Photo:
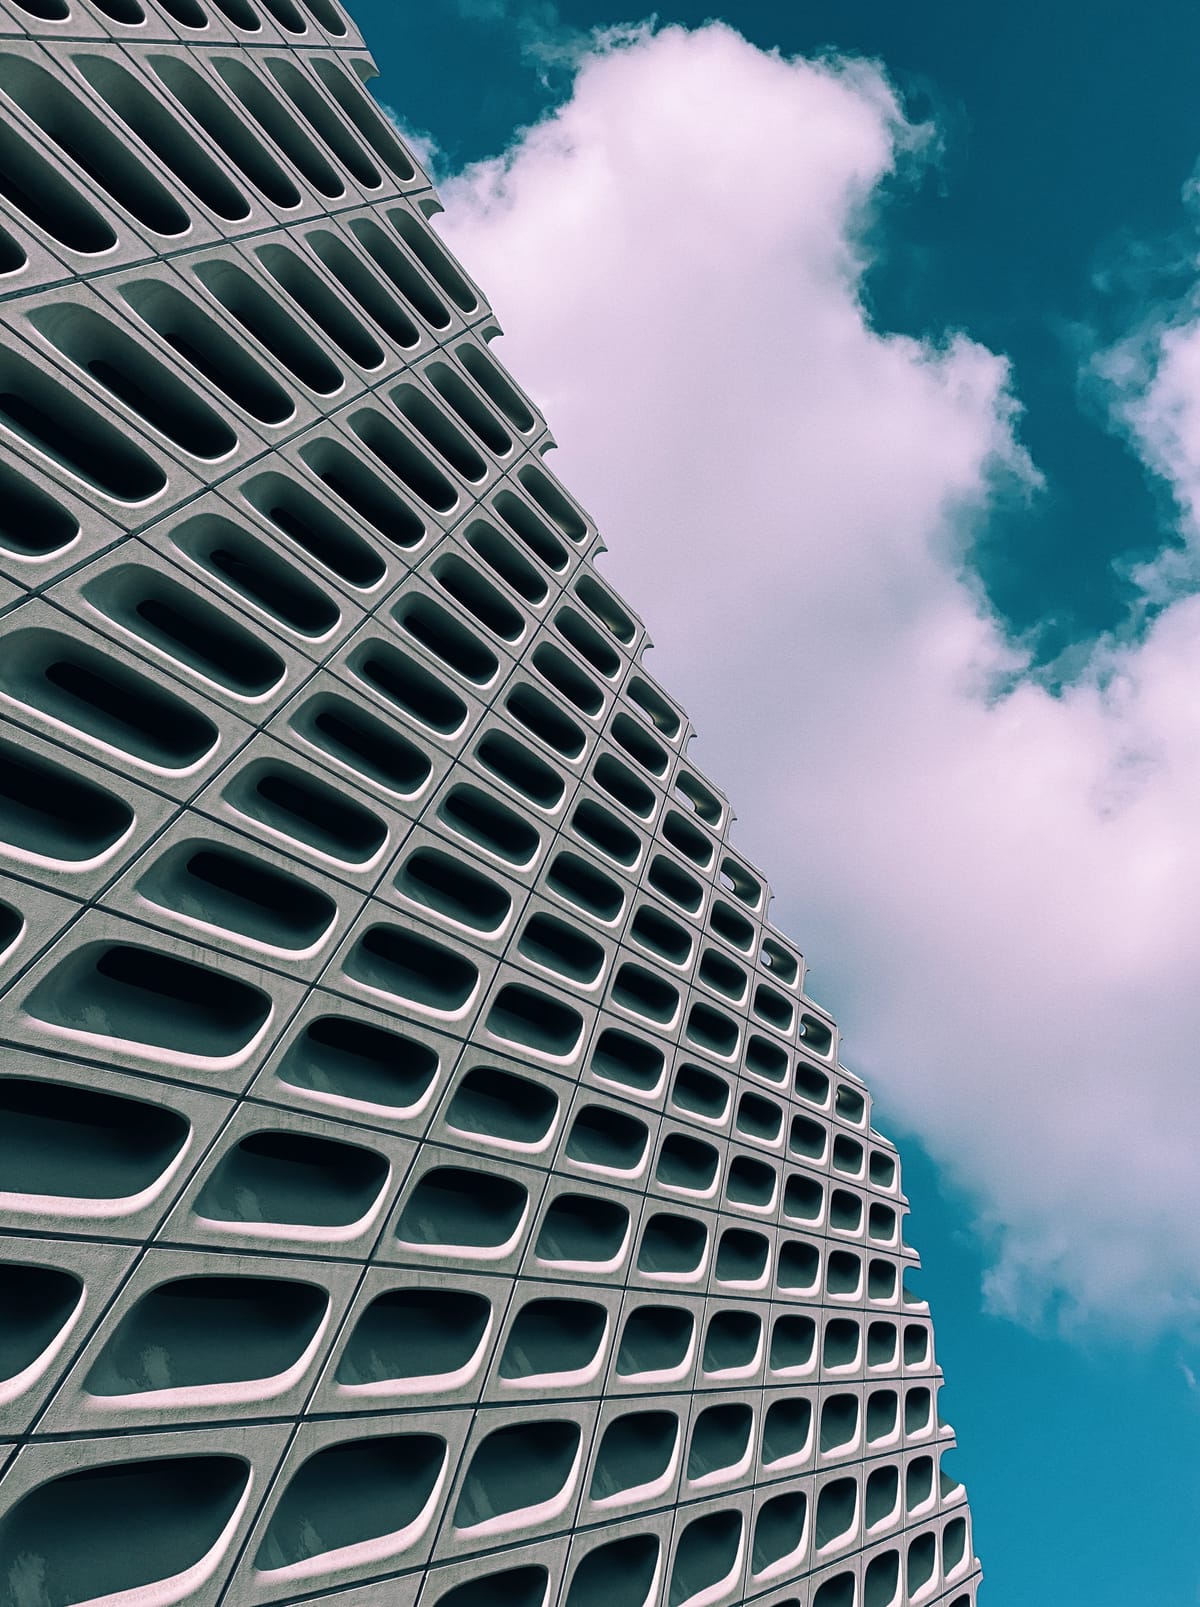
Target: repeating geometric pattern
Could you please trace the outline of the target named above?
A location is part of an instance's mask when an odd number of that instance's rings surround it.
[[[339,1607],[891,1606],[901,1602],[973,1603],[978,1576],[963,1489],[940,1468],[948,1446],[927,1306],[905,1293],[904,1201],[894,1147],[871,1128],[868,1094],[838,1062],[835,1024],[805,996],[802,957],[766,920],[767,885],[728,843],[729,805],[688,759],[689,721],[643,668],[644,628],[595,571],[596,529],[544,466],[544,420],[488,352],[497,327],[483,297],[428,227],[439,206],[425,175],[361,87],[374,68],[336,0],[0,0],[0,265],[5,341],[0,360],[0,1211],[0,1605],[333,1602]]]

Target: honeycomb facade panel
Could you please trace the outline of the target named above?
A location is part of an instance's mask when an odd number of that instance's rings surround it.
[[[644,669],[645,628],[596,571],[598,532],[543,460],[552,439],[536,406],[491,355],[495,316],[429,223],[440,207],[421,166],[365,92],[371,58],[339,0],[0,0],[0,1124],[0,1605],[184,1603],[212,1607],[324,1600],[339,1607],[721,1607],[868,1607],[974,1603],[979,1576],[964,1492],[941,1463],[950,1446],[927,1307],[905,1292],[904,1200],[895,1148],[871,1127],[869,1094],[839,1062],[837,1026],[806,994],[803,957],[766,919],[770,889],[729,841],[729,803],[688,757],[688,717]]]

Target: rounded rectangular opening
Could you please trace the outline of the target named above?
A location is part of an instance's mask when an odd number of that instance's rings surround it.
[[[344,964],[347,975],[383,993],[440,1013],[455,1014],[467,1004],[479,982],[479,972],[469,958],[417,933],[400,927],[379,924],[371,926],[358,940]]]
[[[505,984],[497,994],[487,1017],[487,1030],[501,1040],[514,1043],[550,1057],[566,1059],[573,1055],[583,1031],[583,1020],[579,1013],[566,1004],[521,984]]]
[[[417,1105],[432,1086],[438,1070],[438,1056],[432,1048],[405,1034],[345,1015],[320,1015],[309,1021],[287,1050],[276,1072],[281,1082],[331,1100],[393,1111],[405,1111]]]
[[[184,1117],[166,1107],[64,1083],[24,1077],[0,1078],[0,1186],[9,1194],[96,1200],[128,1199],[144,1192],[170,1169],[188,1140],[191,1126]]]
[[[663,1052],[655,1045],[615,1028],[605,1028],[601,1033],[592,1052],[591,1065],[596,1076],[643,1092],[650,1092],[658,1086],[665,1064]]]
[[[125,1396],[165,1390],[194,1389],[275,1378],[295,1367],[315,1337],[329,1309],[329,1296],[317,1284],[240,1274],[233,1276],[205,1275],[176,1278],[160,1284],[142,1296],[121,1320],[88,1374],[85,1389],[95,1397]]]
[[[287,667],[277,652],[230,617],[228,610],[220,610],[164,574],[140,564],[123,564],[107,569],[82,587],[82,594],[91,605],[121,627],[191,671],[240,698],[261,699],[282,683]]]
[[[578,836],[619,865],[628,868],[633,866],[640,855],[642,844],[637,834],[596,802],[585,798],[576,806],[571,819],[571,826]]]
[[[811,1400],[805,1397],[776,1397],[768,1405],[764,1420],[762,1450],[762,1460],[765,1467],[797,1460],[807,1455],[812,1431],[813,1409]]]
[[[667,1475],[675,1455],[680,1429],[678,1419],[672,1411],[633,1411],[613,1418],[604,1430],[595,1458],[589,1494],[592,1501],[611,1503],[620,1497],[655,1485]],[[644,1607],[640,1598],[636,1607]]]
[[[485,1296],[466,1289],[417,1287],[388,1290],[373,1298],[356,1320],[336,1369],[336,1381],[344,1387],[367,1391],[388,1384],[402,1385],[414,1380],[434,1380],[464,1372],[475,1359],[492,1323],[492,1308]]]
[[[563,1193],[554,1198],[544,1217],[534,1253],[544,1262],[571,1265],[610,1265],[621,1256],[628,1235],[630,1219],[628,1209],[614,1201],[581,1194]]]
[[[469,1530],[519,1512],[535,1513],[540,1508],[550,1506],[565,1489],[576,1468],[581,1439],[580,1426],[571,1420],[541,1420],[509,1424],[489,1432],[475,1451],[462,1486],[452,1522],[457,1530]]]
[[[328,894],[247,854],[193,840],[177,844],[161,856],[138,878],[137,892],[149,902],[204,925],[241,936],[253,943],[279,951],[308,952],[329,933],[337,918],[337,906]]]
[[[616,1363],[617,1375],[632,1378],[674,1372],[686,1365],[695,1334],[695,1317],[684,1307],[656,1304],[635,1307],[626,1318]]]
[[[605,962],[605,953],[600,944],[580,930],[555,916],[539,911],[528,920],[518,941],[518,952],[534,963],[556,973],[581,986],[590,986],[600,975]]]
[[[439,805],[438,816],[455,833],[491,855],[517,867],[530,864],[541,845],[540,835],[534,827],[480,788],[465,783],[452,788]]]
[[[224,789],[222,797],[237,812],[288,839],[348,866],[360,866],[372,860],[387,839],[387,827],[381,818],[346,794],[281,759],[258,759],[241,769]]]
[[[723,1511],[709,1514],[694,1520],[685,1528],[677,1546],[668,1595],[668,1607],[682,1607],[689,1602],[708,1599],[735,1573],[740,1558],[744,1517],[739,1511]]]
[[[237,1511],[250,1477],[250,1465],[239,1455],[177,1455],[95,1464],[44,1481],[14,1504],[0,1522],[0,1576],[21,1579],[36,1566],[43,1601],[71,1603],[128,1593],[179,1594],[181,1578],[213,1552]],[[129,1514],[137,1513],[139,1543],[130,1544]]]
[[[618,884],[579,855],[563,850],[550,862],[545,877],[547,888],[586,912],[605,922],[611,922],[619,915],[624,904],[624,893]]]
[[[396,1228],[396,1239],[411,1245],[444,1247],[448,1249],[501,1251],[516,1237],[528,1208],[528,1191],[518,1182],[489,1172],[441,1165],[425,1172],[409,1195]]]
[[[446,1113],[447,1126],[486,1142],[491,1141],[507,1147],[538,1149],[552,1132],[558,1117],[559,1099],[552,1090],[529,1078],[488,1066],[477,1066],[470,1069],[460,1080]]]
[[[703,1371],[713,1375],[750,1371],[757,1365],[762,1339],[762,1320],[756,1313],[737,1310],[723,1310],[712,1315],[707,1328],[702,1359]]]
[[[511,911],[512,899],[506,890],[458,859],[431,847],[422,847],[408,857],[394,879],[398,891],[408,898],[448,920],[482,933],[495,933],[504,925]]]
[[[25,1008],[36,1019],[83,1036],[105,1038],[216,1060],[227,1060],[248,1048],[273,1011],[267,994],[232,976],[153,950],[129,944],[94,942],[85,944],[64,958],[29,994]]]
[[[413,797],[424,786],[432,771],[431,761],[413,742],[348,699],[332,693],[320,693],[304,703],[290,721],[293,730],[337,762],[390,793],[402,798]]]
[[[447,1455],[445,1441],[438,1435],[409,1433],[374,1436],[327,1445],[310,1456],[291,1477],[277,1500],[255,1558],[255,1568],[264,1573],[291,1569],[313,1558],[373,1543],[377,1553],[386,1537],[393,1536],[398,1545],[417,1537],[404,1535],[428,1507],[440,1481]]]
[[[526,1301],[512,1323],[499,1364],[499,1376],[511,1382],[557,1377],[587,1371],[597,1358],[607,1332],[608,1320],[604,1307],[594,1302],[575,1299],[544,1298]]]
[[[125,838],[134,822],[134,811],[127,803],[79,775],[34,753],[0,739],[0,841],[17,850],[20,855],[60,864],[79,865],[100,859]]]
[[[781,1374],[805,1370],[811,1366],[815,1351],[816,1326],[814,1318],[795,1314],[785,1314],[776,1319],[772,1332],[769,1365],[771,1370]]]
[[[167,486],[167,477],[155,461],[113,424],[43,370],[12,349],[0,351],[0,423],[62,470],[113,500],[129,505],[148,502]]]
[[[264,1224],[321,1228],[346,1228],[366,1218],[389,1177],[390,1167],[382,1154],[361,1147],[303,1133],[265,1130],[244,1137],[221,1157],[192,1207],[199,1218],[232,1224]]]
[[[330,633],[342,617],[335,600],[261,541],[231,521],[216,515],[200,515],[181,524],[171,534],[171,540],[181,552],[278,624],[306,638],[317,639]]]
[[[279,425],[295,416],[296,408],[292,397],[262,365],[197,304],[169,283],[146,277],[123,284],[120,294],[125,303],[185,361],[243,411],[265,425]]]
[[[688,1063],[682,1063],[677,1070],[672,1093],[673,1103],[681,1109],[710,1122],[722,1122],[728,1111],[730,1096],[729,1086],[721,1076],[704,1068]]]
[[[568,561],[567,551],[559,540],[522,500],[509,490],[500,490],[495,494],[494,505],[496,512],[539,560],[556,573],[566,568]]]
[[[648,1129],[641,1120],[605,1105],[591,1104],[583,1106],[575,1118],[568,1136],[565,1152],[567,1158],[587,1167],[629,1174],[640,1170],[648,1140]]]
[[[755,1285],[765,1278],[769,1256],[769,1243],[763,1235],[746,1229],[727,1228],[722,1232],[718,1247],[715,1270],[716,1279],[722,1283]]]
[[[486,732],[476,748],[476,755],[481,765],[516,792],[543,810],[553,810],[561,800],[565,789],[563,781],[553,769],[508,733],[497,730]]]

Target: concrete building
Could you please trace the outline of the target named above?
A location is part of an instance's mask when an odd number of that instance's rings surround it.
[[[597,571],[594,524],[545,466],[546,424],[488,350],[497,327],[481,292],[438,242],[429,180],[363,89],[372,62],[337,0],[0,0],[0,1218],[0,1607],[245,1607],[312,1600],[334,1607],[869,1607],[973,1603],[978,1579],[963,1488],[947,1475],[929,1311],[905,1291],[904,1199],[894,1147],[871,1127],[868,1093],[839,1063],[836,1024],[805,995],[803,958],[767,921],[768,886],[729,842],[727,800],[688,758],[689,719],[643,667],[644,627]]]

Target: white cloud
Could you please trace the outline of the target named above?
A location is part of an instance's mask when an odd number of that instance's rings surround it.
[[[553,466],[596,516],[611,548],[605,573],[646,619],[658,643],[648,665],[686,705],[703,733],[692,752],[742,815],[736,838],[772,878],[777,922],[808,947],[815,993],[837,1009],[854,1064],[974,1193],[997,1256],[989,1294],[996,1305],[1028,1314],[1050,1297],[1060,1310],[1137,1323],[1182,1320],[1195,1312],[1200,1257],[1200,1079],[1193,1070],[1200,1033],[1200,834],[1195,827],[1200,778],[1200,600],[1176,602],[1137,649],[1104,645],[1083,677],[1056,698],[1034,683],[962,567],[965,534],[996,497],[1036,493],[1036,478],[1015,438],[1015,409],[1004,360],[959,334],[935,346],[874,332],[860,302],[864,231],[883,180],[917,143],[881,71],[863,63],[784,61],[712,26],[647,34],[585,57],[570,101],[498,162],[475,168],[445,188],[447,239],[490,294],[508,334],[498,353],[544,407],[561,445]]]

